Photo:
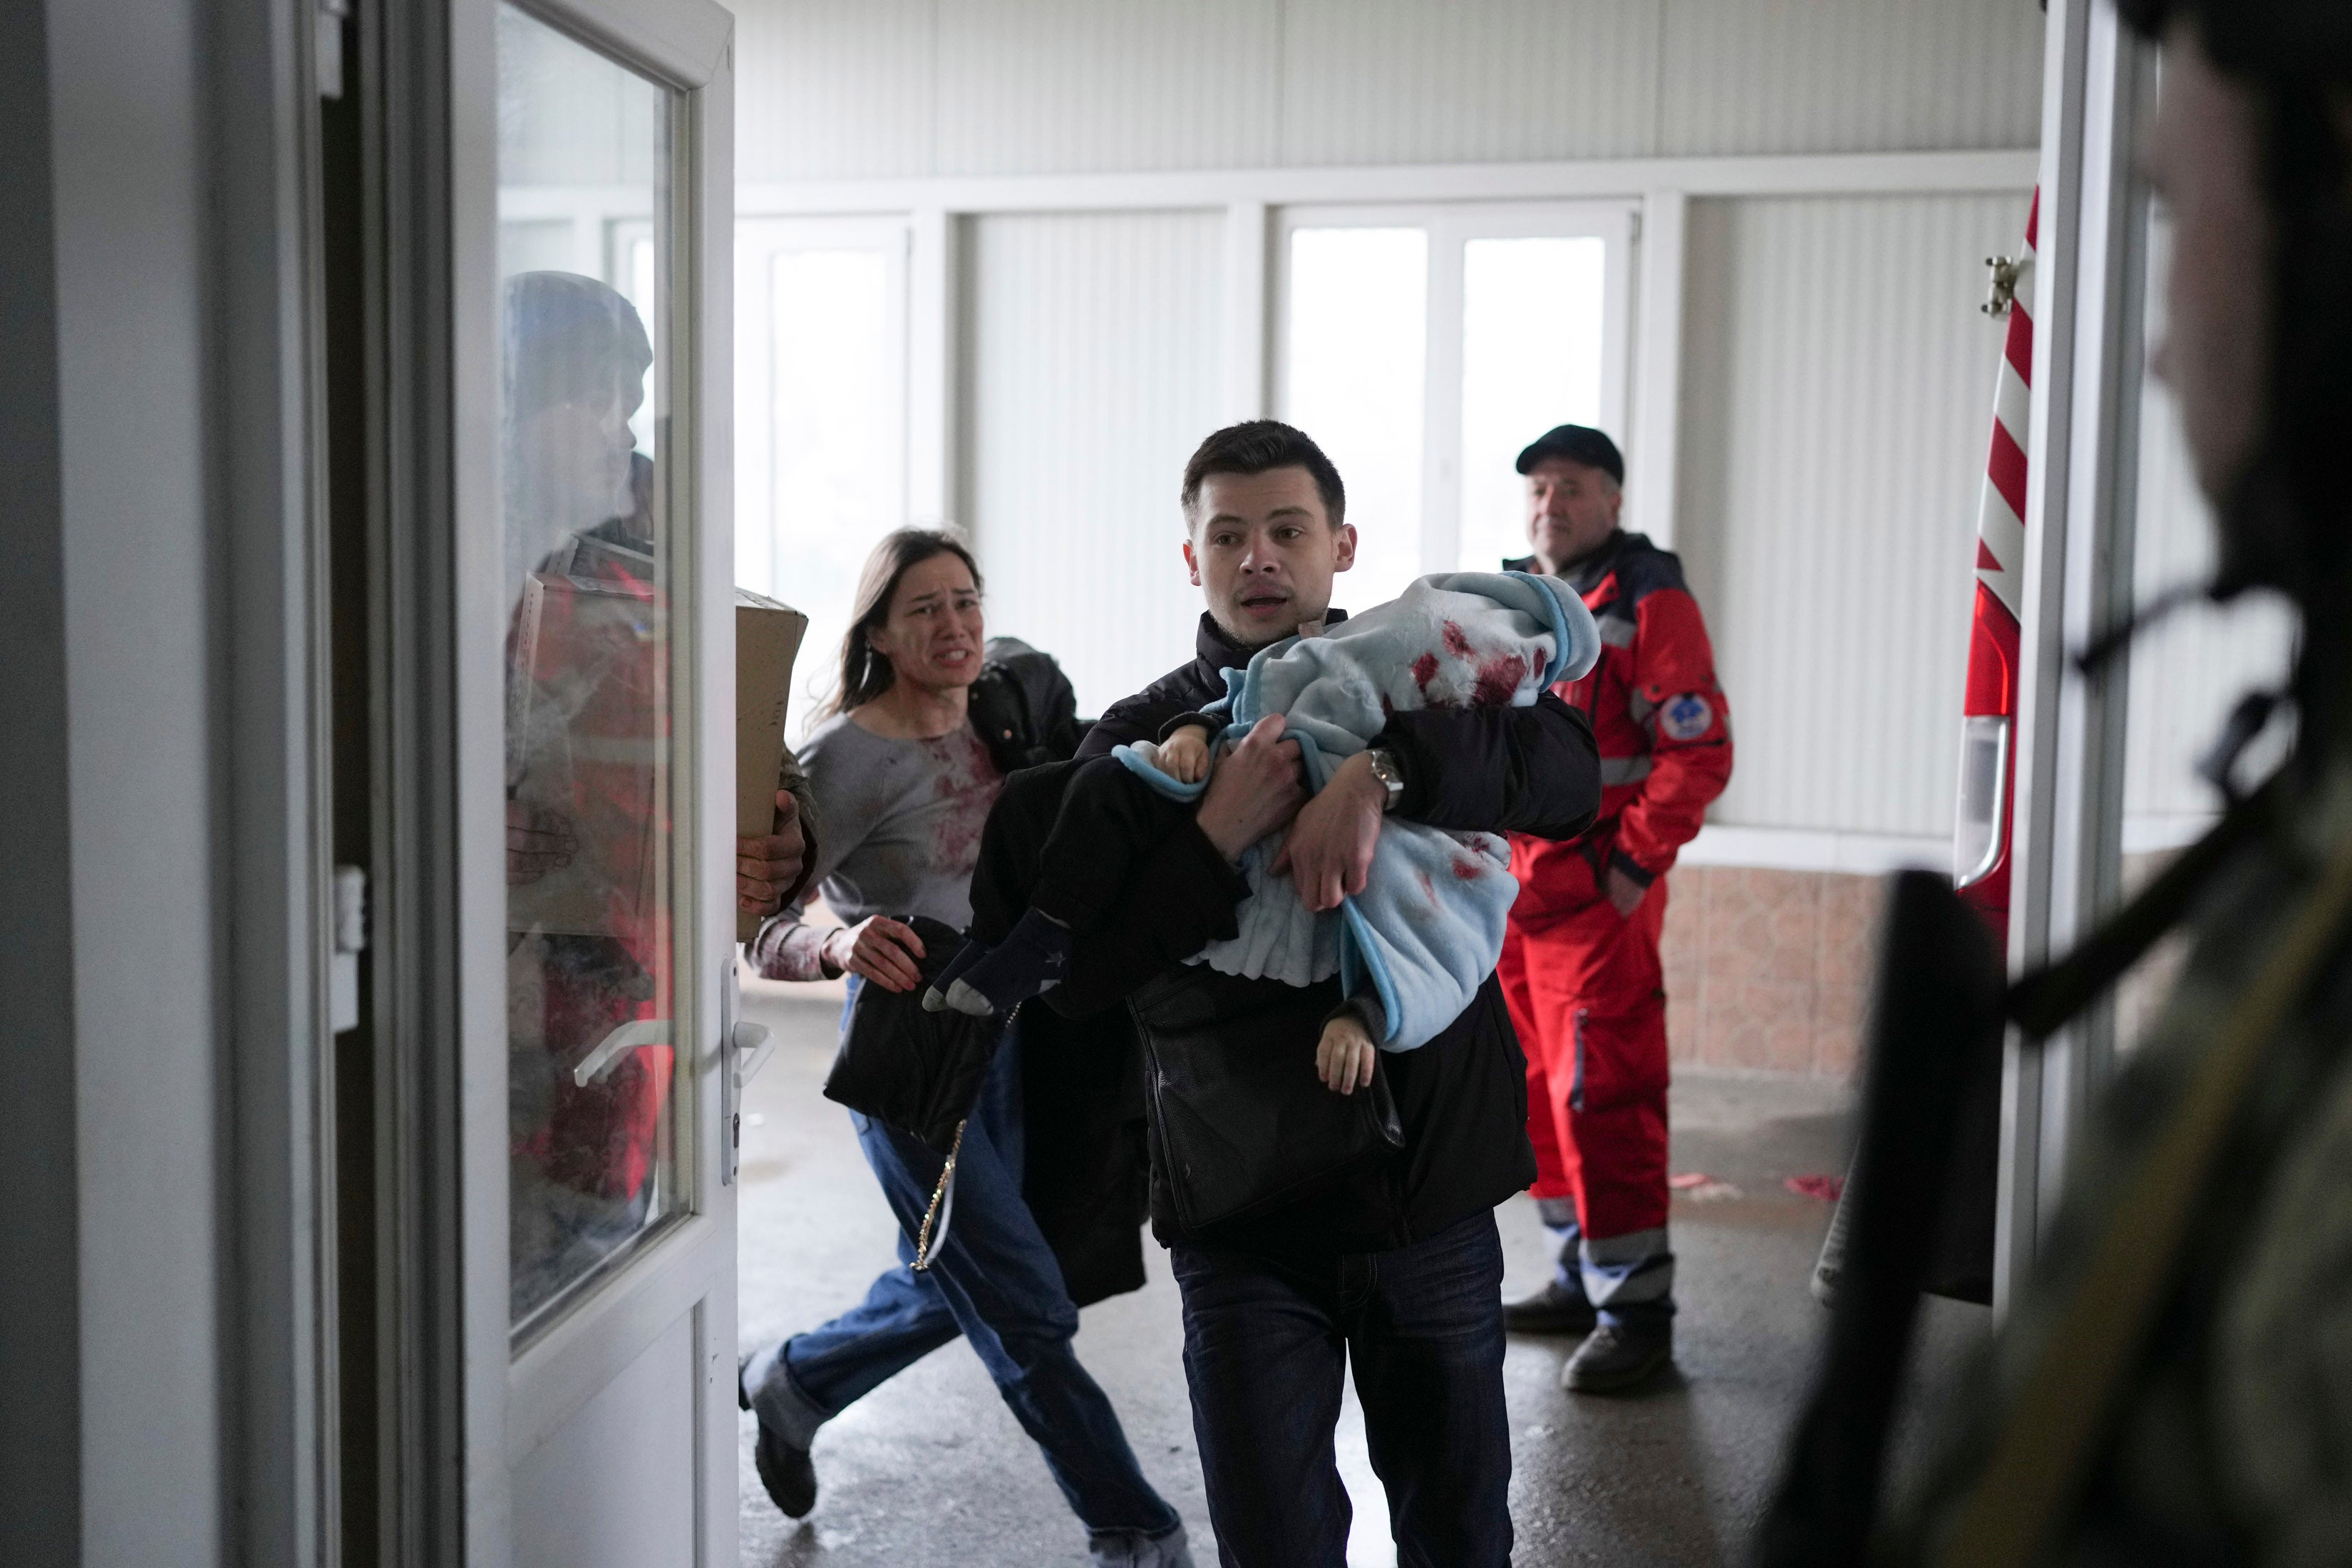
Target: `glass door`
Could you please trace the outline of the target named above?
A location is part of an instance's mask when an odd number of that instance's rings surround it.
[[[706,0],[455,0],[452,52],[457,468],[458,811],[493,831],[461,835],[464,1096],[469,1561],[625,1566],[733,1563],[735,1509],[732,1389],[734,1208],[726,1137],[732,944],[732,542],[729,451],[730,18]]]

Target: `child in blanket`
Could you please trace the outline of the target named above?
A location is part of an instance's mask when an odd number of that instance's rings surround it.
[[[1135,867],[1197,805],[1226,731],[1242,732],[1268,712],[1284,712],[1318,789],[1331,765],[1371,742],[1397,709],[1532,704],[1554,681],[1583,674],[1598,658],[1599,636],[1580,598],[1562,583],[1523,574],[1454,574],[1422,578],[1399,597],[1316,637],[1289,639],[1257,653],[1246,670],[1227,670],[1227,698],[1169,723],[1156,745],[1128,746],[1079,765],[1067,781],[1016,913],[1021,826],[992,817],[974,882],[971,936],[924,996],[926,1008],[998,1016],[1060,982],[1078,932],[1100,919],[1126,888]],[[1225,973],[1310,984],[1339,972],[1348,994],[1318,1041],[1318,1077],[1342,1095],[1370,1082],[1376,1048],[1412,1049],[1437,1033],[1465,1005],[1499,955],[1503,920],[1517,891],[1500,836],[1455,834],[1394,819],[1383,822],[1369,885],[1337,913],[1312,915],[1273,867],[1272,845],[1254,846],[1242,861],[1253,892],[1237,912],[1240,933],[1195,957]]]

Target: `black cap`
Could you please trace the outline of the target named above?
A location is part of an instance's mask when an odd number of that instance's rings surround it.
[[[1524,476],[1545,458],[1561,458],[1602,470],[1622,485],[1624,472],[1622,453],[1609,436],[1596,428],[1566,423],[1554,427],[1526,447],[1517,458],[1517,471]]]

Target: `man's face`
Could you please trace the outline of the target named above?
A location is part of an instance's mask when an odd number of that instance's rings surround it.
[[[2179,398],[2184,435],[2200,482],[2209,496],[2220,500],[2252,458],[2260,432],[2269,367],[2272,261],[2276,232],[2261,192],[2259,108],[2252,92],[2214,68],[2193,27],[2182,22],[2168,34],[2160,104],[2146,153],[2149,173],[2173,219],[2175,238],[2167,294],[2169,321],[2154,367]]]
[[[1357,536],[1353,525],[1332,526],[1312,478],[1303,467],[1285,467],[1256,475],[1212,474],[1203,479],[1194,505],[1195,524],[1183,548],[1192,584],[1204,589],[1210,613],[1229,636],[1244,647],[1261,647],[1295,634],[1301,623],[1321,618],[1329,607],[1333,575],[1352,566]]]
[[[1604,470],[1556,455],[1539,459],[1527,476],[1528,536],[1534,552],[1553,573],[1599,549],[1617,528],[1622,498],[1618,486]]]

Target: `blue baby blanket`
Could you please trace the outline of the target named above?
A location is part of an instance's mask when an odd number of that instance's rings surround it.
[[[1529,706],[1555,682],[1585,675],[1599,659],[1599,633],[1580,597],[1559,580],[1522,573],[1456,573],[1421,577],[1398,598],[1351,617],[1319,637],[1286,639],[1257,653],[1245,669],[1227,669],[1226,735],[1236,738],[1267,714],[1280,712],[1300,743],[1309,788],[1319,792],[1338,763],[1370,743],[1392,711],[1433,707]],[[1279,837],[1252,846],[1240,863],[1253,891],[1237,910],[1238,935],[1212,944],[1192,961],[1236,975],[1307,985],[1338,973],[1348,995],[1377,995],[1387,1027],[1381,1048],[1400,1052],[1423,1044],[1459,1016],[1499,959],[1506,917],[1517,891],[1502,835],[1451,832],[1394,818],[1383,823],[1365,889],[1322,916],[1306,910],[1290,878],[1270,870]],[[1120,746],[1115,753],[1150,786],[1176,799],[1197,799],[1207,784],[1181,784],[1159,768],[1156,745]]]

